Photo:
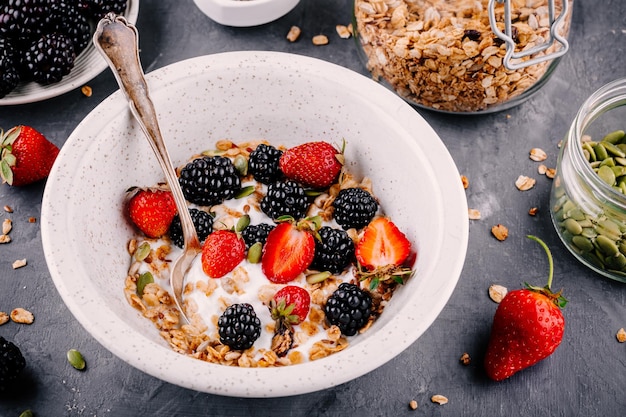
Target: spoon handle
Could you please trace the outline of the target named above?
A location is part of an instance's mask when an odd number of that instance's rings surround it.
[[[199,246],[199,241],[181,189],[158,124],[156,112],[152,101],[149,96],[148,88],[141,65],[139,57],[138,32],[135,26],[127,22],[124,17],[109,13],[100,20],[93,37],[93,41],[95,46],[105,58],[113,72],[121,89],[128,99],[131,111],[148,139],[151,146],[165,175],[168,184],[172,192],[180,218],[186,247],[192,245]]]

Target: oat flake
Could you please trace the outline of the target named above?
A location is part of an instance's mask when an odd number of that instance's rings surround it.
[[[506,295],[508,291],[506,287],[496,284],[492,284],[489,288],[488,292],[491,299],[493,301],[499,304]]]
[[[468,215],[470,220],[477,220],[481,219],[481,213],[479,210],[470,208],[469,210],[468,208]]]
[[[515,183],[516,187],[521,191],[525,191],[529,190],[535,186],[536,180],[532,178],[526,176],[520,175],[517,179]]]
[[[448,402],[448,398],[442,395],[434,395],[431,397],[431,401],[440,405],[447,404]]]
[[[504,241],[508,236],[508,227],[507,229],[504,225],[498,224],[494,226],[493,226],[491,230],[492,233],[494,237],[500,241]]]
[[[543,161],[547,159],[547,155],[546,152],[539,148],[532,148],[529,153],[529,155],[530,159],[534,161],[539,162]]]
[[[617,333],[616,336],[618,342],[622,343],[626,342],[626,331],[624,328],[620,328]]]
[[[22,308],[17,308],[12,310],[10,314],[11,320],[16,323],[25,324],[32,324],[34,320],[34,315],[29,311]]]
[[[0,311],[0,325],[2,325],[8,322],[10,318],[9,319],[9,315],[6,312]]]

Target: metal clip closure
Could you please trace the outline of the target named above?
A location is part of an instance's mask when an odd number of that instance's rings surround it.
[[[523,51],[515,52],[515,42],[512,36],[511,5],[509,0],[489,0],[488,8],[491,27],[496,36],[501,39],[506,43],[506,52],[503,61],[504,66],[510,70],[515,70],[560,57],[568,51],[569,47],[568,41],[556,31],[560,28],[563,19],[567,16],[569,5],[569,0],[562,0],[562,10],[558,17],[555,17],[555,0],[548,0],[548,4],[550,24],[550,36],[545,42]],[[500,3],[504,3],[504,22],[505,32],[502,32],[497,26],[495,14],[495,2]],[[512,60],[516,60],[545,51],[555,43],[553,42],[558,42],[561,46],[559,49],[551,53],[518,62],[512,62]]]

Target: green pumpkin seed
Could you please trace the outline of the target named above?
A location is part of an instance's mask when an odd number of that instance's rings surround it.
[[[262,255],[262,243],[260,242],[255,242],[248,250],[247,259],[250,263],[255,264],[259,263],[261,261]]]
[[[603,160],[602,160],[599,166],[599,167],[604,166],[612,167],[617,166],[613,157],[609,157]]]
[[[246,214],[241,217],[240,217],[235,226],[235,230],[236,232],[240,232],[244,230],[245,228],[249,226],[250,222],[250,216]]]
[[[594,149],[591,143],[587,142],[582,145],[583,149],[583,150],[587,150],[588,156],[587,158],[589,162],[593,162],[598,160]]]
[[[618,248],[614,241],[603,235],[598,235],[595,241],[602,253],[607,256],[614,256],[620,252]]]
[[[305,278],[308,284],[315,284],[323,281],[333,275],[330,272],[326,271],[318,273],[309,275]]]
[[[619,141],[623,139],[626,134],[623,130],[616,130],[605,135],[603,139],[601,140],[604,142],[608,142],[613,144],[617,144]]]
[[[136,250],[134,255],[136,260],[140,262],[144,260],[150,253],[151,251],[151,247],[149,243],[145,241],[144,241]]]
[[[137,288],[136,291],[139,296],[143,296],[143,293],[146,285],[154,282],[154,279],[152,274],[148,271],[140,275],[138,279],[136,284]]]
[[[616,177],[611,168],[607,166],[601,166],[598,170],[597,174],[606,184],[610,185],[614,185],[616,180]]]
[[[24,411],[18,416],[21,417],[34,417],[34,416],[33,412],[29,409]]]
[[[580,235],[589,239],[595,238],[598,234],[593,227],[584,227],[582,233]]]
[[[608,158],[609,157],[608,153],[606,149],[602,143],[597,143],[593,148],[594,151],[596,156],[596,160],[604,160]]]
[[[74,349],[70,349],[67,353],[67,358],[69,362],[74,368],[78,370],[82,370],[85,369],[86,365],[84,358],[80,352]]]
[[[567,231],[573,235],[579,235],[582,233],[583,229],[581,225],[575,220],[572,218],[568,218],[563,222],[563,226]]]
[[[589,239],[579,235],[580,236],[574,236],[572,239],[572,243],[583,252],[589,252],[591,251],[595,248]]]
[[[609,142],[603,141],[602,143],[608,153],[612,154],[613,156],[622,157],[626,157],[626,155],[620,148],[613,144]]]
[[[238,173],[242,176],[246,176],[248,171],[248,163],[247,158],[246,158],[242,155],[237,155],[233,160],[233,164]]]
[[[247,186],[242,188],[235,193],[234,196],[235,199],[238,199],[246,197],[250,195],[255,191],[255,187],[251,185],[252,186]]]

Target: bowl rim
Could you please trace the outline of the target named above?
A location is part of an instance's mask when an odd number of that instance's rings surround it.
[[[58,160],[65,163],[55,163],[47,183],[42,202],[41,229],[44,253],[54,284],[69,310],[87,331],[109,351],[136,368],[148,374],[174,384],[199,391],[220,395],[242,397],[278,397],[309,393],[336,386],[366,374],[395,357],[421,336],[442,311],[456,287],[464,264],[468,241],[469,227],[466,198],[456,166],[446,147],[428,123],[409,105],[387,89],[368,78],[341,66],[315,58],[281,52],[253,51],[237,51],[201,56],[172,64],[145,75],[149,83],[158,75],[177,77],[181,72],[189,74],[189,68],[198,73],[220,69],[236,68],[251,62],[291,69],[306,77],[341,79],[344,87],[368,99],[368,103],[384,114],[407,125],[407,129],[425,129],[428,134],[423,134],[419,145],[428,151],[428,158],[434,165],[441,194],[443,211],[448,227],[442,234],[438,254],[440,258],[431,273],[440,279],[437,290],[440,297],[434,301],[431,309],[420,316],[423,320],[419,323],[411,322],[401,315],[393,318],[394,326],[404,329],[399,339],[386,342],[384,348],[385,356],[366,353],[366,357],[342,374],[333,376],[333,381],[309,379],[306,385],[292,386],[289,380],[314,371],[322,362],[324,367],[331,367],[336,357],[352,360],[341,352],[321,360],[280,368],[236,368],[204,362],[177,353],[165,346],[158,346],[142,334],[134,341],[112,340],[112,335],[132,330],[129,324],[115,318],[115,312],[107,316],[108,306],[99,299],[72,299],[76,291],[76,277],[68,277],[68,263],[56,258],[53,248],[67,238],[54,231],[52,224],[55,220],[69,224],[69,219],[55,219],[55,196],[62,195],[62,171],[77,163],[71,159],[81,153],[86,145],[78,141],[82,130],[91,123],[105,123],[95,119],[105,113],[115,115],[126,112],[128,105],[124,96],[118,89],[94,109],[76,128],[62,148]],[[263,378],[288,380],[271,390],[264,384],[246,384],[240,387],[222,388],[203,381],[195,381],[161,372],[158,365],[129,355],[128,349],[137,349],[138,344],[148,350],[145,355],[165,355],[180,369],[204,368],[207,377],[227,378],[226,373],[231,381],[252,380],[258,372],[263,372]],[[365,349],[370,342],[366,339],[356,345]],[[297,369],[298,372],[284,373],[284,369]],[[459,254],[456,258],[450,259],[451,253]],[[392,332],[387,339],[394,339]],[[409,305],[400,308],[414,308]]]

